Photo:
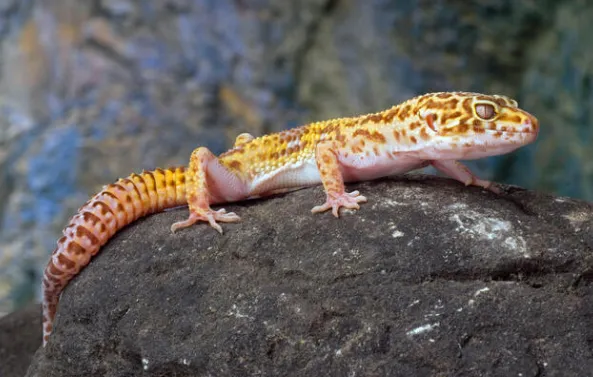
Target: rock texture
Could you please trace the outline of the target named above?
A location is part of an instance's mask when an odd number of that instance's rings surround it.
[[[591,28],[592,3],[580,0],[443,0],[438,2],[426,0],[310,0],[288,1],[264,0],[94,0],[0,0],[0,312],[8,312],[38,297],[41,272],[64,225],[78,207],[103,185],[136,171],[186,163],[191,150],[201,144],[221,153],[241,131],[260,134],[316,120],[379,110],[418,93],[437,90],[469,90],[503,93],[517,98],[522,105],[539,116],[543,130],[538,144],[510,156],[471,164],[484,177],[593,201],[592,109]]]
[[[41,311],[39,304],[30,304],[20,310],[0,318],[0,376],[5,377],[21,377],[25,375],[35,352],[41,345],[41,319],[40,315]]]
[[[325,198],[320,186],[264,200],[247,202],[225,207],[242,215],[243,222],[226,226],[222,236],[206,226],[199,226],[171,235],[169,224],[188,215],[184,208],[144,218],[119,233],[65,291],[60,304],[54,332],[46,349],[38,352],[27,376],[254,376],[589,376],[593,368],[593,205],[577,200],[549,196],[509,186],[501,196],[436,177],[411,176],[353,185],[370,199],[356,214],[344,213],[338,221],[329,214],[313,215],[308,210]]]

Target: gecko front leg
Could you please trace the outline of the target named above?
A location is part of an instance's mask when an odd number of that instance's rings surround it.
[[[315,207],[310,211],[313,213],[323,212],[331,208],[334,216],[339,218],[339,208],[344,207],[350,209],[360,209],[359,203],[368,201],[357,190],[349,193],[345,192],[344,180],[340,168],[340,163],[338,157],[338,150],[336,142],[327,140],[329,141],[322,141],[317,144],[315,157],[316,163],[327,198],[324,204]]]
[[[216,202],[227,202],[244,198],[246,189],[245,185],[241,179],[228,170],[222,165],[214,154],[204,147],[200,147],[193,151],[186,174],[186,193],[190,214],[187,220],[174,223],[171,227],[172,232],[190,226],[199,221],[207,222],[222,235],[222,227],[216,222],[240,222],[240,217],[233,212],[227,213],[225,209],[211,210],[210,204]]]
[[[458,161],[454,160],[435,160],[430,162],[435,168],[449,176],[459,181],[467,186],[471,185],[478,186],[498,194],[502,191],[490,181],[480,179],[473,174],[470,169]]]

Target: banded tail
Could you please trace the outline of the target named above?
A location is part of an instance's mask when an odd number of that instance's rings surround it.
[[[184,167],[176,167],[133,174],[114,183],[106,186],[79,209],[77,214],[71,219],[69,224],[63,231],[63,237],[59,239],[44,272],[42,305],[43,311],[43,347],[46,344],[52,329],[60,294],[70,280],[84,268],[105,243],[119,230],[141,217],[170,208],[187,204],[186,195],[186,179]]]

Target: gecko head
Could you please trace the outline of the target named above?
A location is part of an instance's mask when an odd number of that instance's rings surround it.
[[[504,154],[532,142],[536,139],[539,129],[539,122],[534,116],[519,108],[517,101],[503,95],[486,95],[477,93],[457,92],[449,93],[435,93],[424,99],[417,102],[417,115],[427,128],[426,132],[433,136],[434,141],[432,147],[439,152],[448,152],[452,158],[466,159],[479,158],[491,155]]]

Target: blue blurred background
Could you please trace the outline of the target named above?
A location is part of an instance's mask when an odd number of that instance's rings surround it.
[[[303,124],[309,121],[379,111],[412,96],[432,91],[462,90],[504,94],[517,99],[520,105],[540,118],[541,132],[537,143],[507,156],[473,162],[469,165],[482,177],[555,194],[593,201],[593,151],[592,147],[593,53],[591,49],[593,2],[574,0],[310,0],[288,1],[260,0],[43,0],[1,0],[0,13],[0,312],[8,312],[38,297],[41,272],[65,224],[79,206],[103,185],[139,170],[185,164],[193,148],[204,145],[216,153],[224,151],[241,131],[258,135]]]

